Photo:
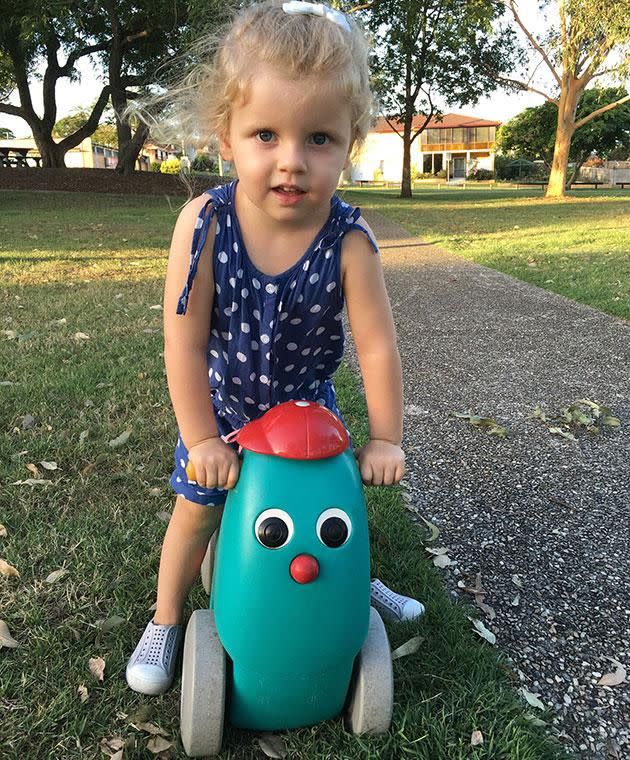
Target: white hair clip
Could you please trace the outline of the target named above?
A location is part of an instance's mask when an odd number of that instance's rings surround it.
[[[300,0],[290,0],[292,1],[283,3],[282,8],[285,13],[292,14],[306,14],[322,16],[337,24],[347,32],[351,31],[350,25],[345,15],[340,11],[333,9],[322,3],[317,3],[307,2]]]

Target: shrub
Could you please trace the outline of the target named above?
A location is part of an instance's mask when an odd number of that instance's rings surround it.
[[[476,168],[468,174],[468,179],[476,181],[481,181],[490,180],[494,179],[494,172],[483,168]]]
[[[435,176],[442,179],[445,179],[447,175],[446,174],[446,170],[444,169],[442,169],[437,172],[436,172]]]
[[[193,171],[210,172],[208,173],[216,172],[218,168],[215,164],[210,154],[208,153],[201,153],[196,155],[192,162],[191,167]]]
[[[151,162],[150,167],[150,171],[153,172],[160,172],[162,163],[163,162],[157,161],[153,162]]]
[[[180,171],[180,160],[177,158],[170,158],[163,162],[162,163],[160,169],[161,173],[172,174],[178,174]]]
[[[383,181],[383,174],[382,169],[378,168],[373,171],[373,181],[378,182]]]

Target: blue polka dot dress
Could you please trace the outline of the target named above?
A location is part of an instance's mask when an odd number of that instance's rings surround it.
[[[342,317],[344,302],[341,279],[341,243],[346,232],[357,228],[366,234],[375,252],[379,250],[366,229],[357,223],[361,211],[333,195],[328,219],[307,250],[295,264],[279,275],[270,276],[257,269],[250,260],[244,245],[234,204],[235,191],[238,179],[228,184],[208,191],[210,197],[199,213],[193,238],[188,278],[177,306],[177,314],[185,314],[198,263],[214,215],[217,219],[213,258],[215,293],[208,350],[209,384],[219,433],[225,437],[279,403],[293,399],[312,400],[324,405],[339,416],[332,378],[342,359],[344,344]],[[223,505],[227,494],[224,489],[205,489],[187,478],[185,471],[189,454],[178,434],[174,469],[170,481],[175,492],[194,502],[210,506]]]

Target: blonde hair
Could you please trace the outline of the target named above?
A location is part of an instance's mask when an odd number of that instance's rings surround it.
[[[308,14],[288,14],[282,10],[282,0],[265,0],[240,10],[218,31],[204,34],[193,46],[190,57],[195,61],[178,81],[167,87],[165,93],[135,102],[131,107],[132,112],[149,126],[153,138],[164,142],[203,146],[212,141],[213,136],[225,135],[229,129],[232,104],[246,101],[249,84],[260,64],[266,64],[292,78],[325,79],[351,107],[352,130],[351,143],[356,154],[363,143],[373,118],[375,103],[370,87],[368,62],[369,44],[362,30],[354,20],[348,17],[350,32],[327,18]],[[161,115],[155,117],[156,106]]]

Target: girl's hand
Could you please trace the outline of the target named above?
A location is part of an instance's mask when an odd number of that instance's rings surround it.
[[[405,474],[405,455],[401,447],[386,440],[372,439],[365,446],[358,448],[355,452],[363,482],[367,485],[392,485],[398,483]]]
[[[189,462],[186,470],[188,478],[195,481],[202,487],[231,489],[235,486],[238,479],[240,468],[240,461],[235,450],[219,437],[214,437],[203,440],[189,449]]]

